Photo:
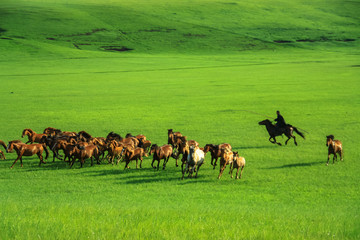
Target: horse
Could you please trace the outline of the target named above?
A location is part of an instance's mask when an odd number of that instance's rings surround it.
[[[195,179],[197,177],[200,166],[204,163],[205,155],[204,151],[200,149],[200,148],[193,145],[189,147],[189,153],[187,157],[187,160],[186,165],[184,170],[182,170],[182,180],[184,177],[185,172],[189,172],[189,176],[192,177],[193,173],[196,171]]]
[[[326,146],[328,146],[328,155],[327,166],[329,163],[330,155],[333,154],[333,164],[335,163],[335,159],[337,162],[337,152],[339,155],[342,162],[343,160],[343,149],[341,141],[338,140],[334,140],[334,135],[328,135],[327,138],[326,142]]]
[[[44,136],[48,136],[45,134],[38,134],[31,129],[24,129],[22,133],[22,139],[24,136],[28,136],[28,140],[29,139],[26,143],[26,144],[28,143],[33,144],[35,142],[39,143],[40,142],[42,137]]]
[[[90,134],[85,131],[81,131],[77,133],[77,138],[81,141],[86,142],[90,142],[93,138]]]
[[[113,165],[115,157],[117,158],[117,160],[116,164],[118,164],[119,163],[125,149],[124,148],[126,145],[122,143],[118,143],[117,141],[113,140],[107,144],[109,163],[110,161]]]
[[[5,151],[7,147],[5,143],[1,140],[0,141],[0,145],[1,145],[4,147]],[[6,158],[3,152],[3,151],[0,150],[1,158],[2,159],[4,159],[5,161]]]
[[[155,161],[158,161],[157,168],[158,171],[159,169],[159,167],[161,159],[164,159],[163,168],[164,171],[166,167],[166,165],[170,157],[171,155],[172,157],[173,148],[172,146],[168,144],[161,146],[161,147],[156,144],[153,144],[150,149],[149,153],[150,157],[152,153],[153,155],[153,159],[151,165],[152,168],[157,169],[153,165]]]
[[[288,142],[292,137],[294,139],[294,143],[297,147],[296,137],[293,134],[293,130],[303,138],[305,139],[305,138],[304,134],[300,132],[297,128],[289,124],[287,124],[284,130],[285,131],[279,131],[279,130],[276,126],[272,124],[270,120],[266,119],[264,120],[259,122],[258,124],[261,125],[265,125],[268,132],[270,136],[269,140],[271,143],[278,144],[280,147],[282,144],[278,142],[277,143],[275,137],[278,136],[282,136],[280,135],[285,134],[288,138],[285,142],[286,146]]]
[[[217,145],[211,144],[207,144],[204,146],[204,150],[205,154],[210,151],[211,155],[211,164],[213,167],[214,170],[217,165],[217,162],[221,152],[220,149],[222,148],[226,148],[230,150],[230,151],[232,150],[232,146],[231,145],[227,143],[222,143],[224,144]]]
[[[44,129],[43,134],[45,134],[49,136],[55,136],[60,134],[63,132],[59,129],[54,128],[50,127],[48,127]]]
[[[220,151],[220,172],[218,178],[219,179],[220,179],[222,175],[224,170],[225,170],[226,166],[230,164],[230,169],[232,165],[234,160],[234,155],[238,154],[237,153],[232,151],[227,148],[221,148]]]
[[[236,176],[235,180],[236,179],[242,178],[242,173],[245,166],[245,158],[238,155],[238,152],[232,152],[234,153],[233,158],[233,162],[230,166],[231,179],[232,177],[233,179],[233,171],[235,168],[237,169]],[[241,167],[240,177],[238,174]]]
[[[91,167],[93,164],[93,157],[96,159],[98,164],[99,164],[99,151],[98,147],[92,144],[90,144],[83,146],[79,146],[77,143],[76,147],[78,150],[75,149],[72,162],[70,164],[70,168],[72,167],[76,159],[79,159],[81,165],[80,167],[82,168],[85,161],[85,159],[90,158],[91,160]]]
[[[168,144],[169,144],[174,148],[176,146],[175,141],[176,143],[176,138],[184,136],[179,132],[173,132],[173,129],[168,129]]]
[[[138,168],[138,160],[140,160],[140,168],[142,168],[142,166],[143,156],[147,157],[147,155],[144,151],[144,149],[137,147],[138,148],[133,148],[129,146],[124,146],[124,158],[126,163],[124,169],[129,168],[128,165],[130,162],[131,161],[136,160],[136,168]]]
[[[18,155],[18,156],[10,168],[13,168],[14,164],[20,159],[21,165],[21,167],[23,167],[22,158],[22,156],[31,156],[35,154],[37,154],[40,160],[39,166],[43,163],[47,163],[43,161],[43,157],[42,154],[45,149],[46,155],[45,159],[47,159],[49,155],[49,153],[47,149],[45,144],[30,144],[28,145],[24,143],[17,143],[14,141],[10,141],[7,147],[7,152],[12,152],[13,149],[15,149]]]

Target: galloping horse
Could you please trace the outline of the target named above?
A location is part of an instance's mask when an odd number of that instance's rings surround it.
[[[295,127],[289,124],[285,127],[285,131],[279,131],[277,127],[276,126],[272,124],[270,120],[266,119],[258,123],[260,125],[265,125],[268,132],[270,136],[269,140],[270,142],[275,144],[275,143],[281,146],[281,143],[276,142],[275,136],[282,136],[280,135],[285,134],[288,138],[285,142],[286,145],[290,139],[291,138],[295,139],[294,140],[295,145],[297,145],[296,138],[293,134],[293,130],[303,138],[305,139],[305,136]],[[273,140],[273,141],[271,140],[272,138]]]
[[[171,145],[167,144],[166,144],[162,146],[158,146],[157,144],[153,144],[150,149],[149,154],[149,155],[153,154],[153,159],[151,165],[155,170],[156,166],[155,168],[153,165],[155,161],[158,161],[157,165],[157,170],[159,170],[159,167],[161,159],[164,159],[163,167],[163,171],[166,167],[166,165],[170,157],[171,156],[172,156],[173,149]]]
[[[45,144],[30,144],[28,145],[24,143],[17,143],[14,141],[10,141],[7,147],[7,152],[11,152],[14,148],[15,149],[18,155],[17,159],[14,162],[10,168],[12,168],[16,162],[20,159],[21,165],[21,167],[23,167],[22,158],[22,156],[31,156],[35,154],[37,154],[40,160],[39,166],[43,163],[47,163],[43,161],[43,157],[42,154],[45,149],[46,155],[45,159],[47,159],[49,155],[49,151],[47,149]]]
[[[47,136],[46,134],[38,134],[31,129],[24,129],[22,133],[22,139],[24,136],[28,136],[28,140],[29,139],[26,143],[26,144],[28,143],[33,144],[35,142],[39,143],[40,142],[42,137]]]
[[[204,152],[207,153],[209,150],[211,154],[211,164],[213,167],[214,170],[217,165],[217,162],[221,152],[220,149],[222,148],[226,148],[230,150],[230,151],[232,150],[232,146],[231,145],[227,143],[225,143],[218,145],[210,144],[206,144],[204,148]]]
[[[336,156],[337,152],[340,156],[341,161],[343,161],[343,150],[341,141],[337,140],[334,140],[334,135],[330,135],[326,137],[328,138],[327,139],[326,146],[328,146],[328,155],[327,166],[329,163],[330,155],[333,154],[333,165],[335,162],[335,158],[337,162],[337,154]]]
[[[0,141],[0,145],[1,145],[4,147],[5,151],[7,147],[5,143],[1,140]],[[5,155],[4,155],[3,151],[0,150],[1,158],[2,159],[6,159]]]
[[[204,163],[205,155],[204,151],[200,149],[200,148],[193,145],[192,144],[189,148],[189,153],[187,157],[187,160],[186,165],[184,170],[182,170],[182,180],[184,177],[185,172],[189,172],[189,176],[192,177],[194,171],[195,172],[196,171],[195,179],[197,176],[200,166]]]

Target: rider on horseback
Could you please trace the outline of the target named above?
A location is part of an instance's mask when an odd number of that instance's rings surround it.
[[[280,113],[279,111],[275,112],[277,113],[277,118],[273,120],[277,122],[276,123],[275,125],[277,129],[280,133],[284,133],[287,125],[283,117]]]

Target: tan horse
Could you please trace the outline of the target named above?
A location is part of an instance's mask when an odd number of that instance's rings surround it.
[[[28,136],[28,140],[29,139],[26,143],[26,144],[28,143],[33,144],[35,142],[39,143],[41,141],[42,137],[47,136],[46,134],[38,134],[31,129],[24,129],[22,133],[22,139],[24,136]]]
[[[329,163],[330,155],[333,154],[333,164],[335,163],[335,159],[337,162],[337,152],[339,155],[342,162],[343,160],[343,149],[341,141],[337,140],[334,140],[334,135],[331,135],[327,136],[326,146],[328,146],[328,155],[327,166]]]
[[[238,155],[238,152],[232,152],[234,153],[233,158],[233,162],[230,167],[231,178],[233,178],[233,171],[236,167],[237,170],[236,175],[236,179],[241,179],[243,170],[245,166],[245,158]],[[240,177],[238,176],[239,172],[239,171],[241,168]]]
[[[233,152],[227,148],[221,148],[220,151],[220,172],[218,178],[219,179],[220,179],[226,167],[226,165],[229,165],[230,163],[230,167],[233,163],[234,159],[234,155],[238,153],[237,152]]]
[[[1,140],[0,141],[0,145],[1,145],[4,147],[5,151],[7,147],[5,143]],[[5,161],[6,158],[3,152],[3,151],[0,150],[1,158],[2,159],[4,159]]]
[[[49,155],[49,153],[47,149],[45,144],[29,144],[29,145],[22,143],[17,143],[12,141],[8,144],[7,148],[7,152],[11,152],[14,148],[15,149],[18,155],[17,159],[14,162],[11,167],[12,168],[16,162],[20,159],[21,165],[21,167],[23,167],[22,158],[22,156],[32,156],[35,154],[37,154],[40,160],[39,166],[43,163],[47,163],[43,161],[43,157],[42,154],[45,149],[46,155],[45,159],[47,159]]]
[[[129,168],[128,166],[130,162],[131,161],[136,160],[136,168],[138,168],[138,160],[140,160],[140,168],[142,168],[142,163],[144,155],[146,158],[147,156],[147,154],[145,153],[143,148],[138,148],[140,147],[134,148],[133,148],[129,146],[125,146],[124,149],[124,158],[126,163],[124,169]]]

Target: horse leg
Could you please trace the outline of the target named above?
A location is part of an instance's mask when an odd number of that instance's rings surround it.
[[[159,158],[157,166],[157,170],[159,170],[160,160]]]
[[[197,178],[198,172],[201,165],[198,165],[196,172],[195,178]]]
[[[165,170],[167,162],[168,162],[169,158],[169,157],[165,158],[164,157],[163,170]]]
[[[217,158],[212,158],[212,161],[214,159],[214,164],[212,164],[213,166],[213,168],[214,170],[217,165],[217,161],[218,159]]]
[[[221,168],[220,166],[220,172],[218,178],[219,180],[221,178],[222,174],[226,167],[226,162],[225,161],[221,161],[220,164]]]
[[[40,160],[39,165],[40,167],[42,162],[43,164],[43,158],[40,152],[37,153],[37,154]]]
[[[240,176],[240,180],[242,178],[242,174],[244,167],[243,165],[241,168]],[[239,170],[238,169],[238,171],[239,171]]]
[[[329,164],[330,154],[328,154],[327,164],[325,165],[328,165]]]
[[[234,167],[232,163],[230,166],[230,170],[229,174],[231,174],[231,178],[233,178],[233,173]]]
[[[142,164],[143,160],[141,156],[140,161],[140,168],[142,168]]]
[[[12,169],[15,163],[20,159],[21,165],[22,168],[22,158],[21,160],[23,153],[24,155],[24,150],[22,150],[19,154],[15,161],[13,163],[11,167],[10,168]]]
[[[153,164],[155,160],[154,157],[151,164],[152,169],[153,168],[157,168],[153,166]]]
[[[6,159],[4,154],[3,151],[0,150],[1,156],[2,154],[2,159],[6,160],[4,159]]]
[[[340,157],[340,160],[343,161],[343,154],[342,149],[339,153]]]

